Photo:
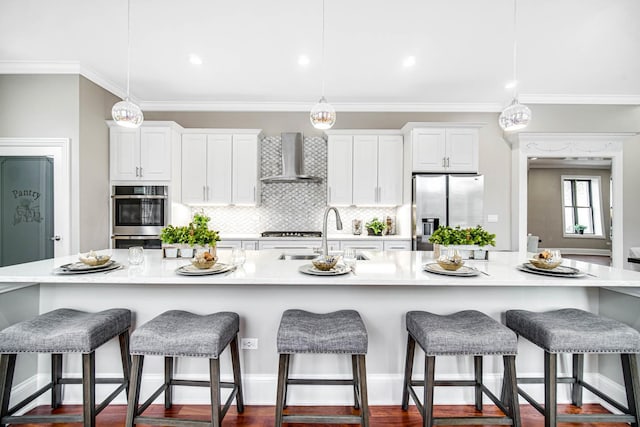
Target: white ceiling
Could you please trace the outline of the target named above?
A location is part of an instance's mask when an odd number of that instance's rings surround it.
[[[308,110],[321,95],[321,0],[131,0],[131,94],[147,110]],[[325,64],[326,98],[340,111],[498,111],[510,101],[511,92],[503,86],[512,78],[513,0],[326,0],[326,53]],[[640,104],[640,0],[518,0],[518,76],[522,101],[530,103]],[[124,95],[126,86],[126,0],[0,0],[0,73],[80,73],[117,94]],[[194,52],[205,61],[201,66],[191,65],[187,59]],[[401,64],[408,55],[416,56],[416,66],[407,69]],[[305,68],[297,64],[299,55],[308,55],[311,63]]]

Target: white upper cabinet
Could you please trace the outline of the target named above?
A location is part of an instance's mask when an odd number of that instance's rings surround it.
[[[190,130],[182,135],[182,204],[223,204],[256,205],[259,197],[258,176],[260,163],[259,148],[259,131],[243,134],[221,133],[206,129]]]
[[[328,138],[327,187],[327,200],[329,205],[346,206],[351,205],[353,196],[352,179],[353,137],[350,135],[330,135]]]
[[[412,172],[465,172],[478,173],[478,151],[479,139],[477,127],[428,127],[422,128],[418,127],[411,130],[412,166]]]
[[[137,129],[131,129],[119,127],[112,122],[108,122],[110,129],[110,180],[115,181],[171,181],[171,156],[172,138],[176,133],[172,126],[150,122]]]
[[[329,205],[359,205],[364,206],[387,205],[392,206],[402,204],[403,138],[400,134],[387,134],[383,131],[328,131],[329,140],[328,145],[328,158],[327,199]]]

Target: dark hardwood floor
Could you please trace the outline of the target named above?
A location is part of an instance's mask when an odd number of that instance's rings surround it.
[[[421,417],[413,405],[406,413],[398,406],[372,406],[370,410],[371,418],[371,427],[397,427],[401,426],[418,427],[422,425]],[[244,414],[237,414],[234,406],[230,409],[223,423],[223,427],[270,427],[274,425],[274,406],[246,406]],[[170,410],[165,410],[162,405],[152,405],[144,414],[151,416],[160,416],[167,415],[190,419],[209,420],[209,407],[204,405],[176,405]],[[123,427],[126,410],[126,405],[110,405],[97,418],[97,427]],[[544,418],[529,405],[521,405],[522,427],[544,427]],[[436,406],[436,416],[467,415],[475,415],[479,414],[472,405],[456,406]],[[607,413],[606,409],[597,404],[586,404],[581,408],[577,408],[571,405],[560,405],[559,413]],[[332,410],[341,413],[351,413],[352,409],[348,407],[290,407],[289,411],[313,413],[327,413]],[[65,405],[53,413],[79,413],[80,405]],[[584,427],[618,427],[629,426],[626,424],[586,424],[575,424]],[[493,405],[485,405],[484,415],[493,415],[502,414]],[[62,427],[78,426],[78,424],[44,424],[40,425],[26,424],[22,426],[33,427],[53,426]],[[30,412],[34,414],[51,414],[51,409],[46,406],[41,406]],[[574,424],[562,423],[559,426],[570,426]],[[326,426],[323,424],[313,424],[317,427]],[[287,424],[294,426],[299,424]]]

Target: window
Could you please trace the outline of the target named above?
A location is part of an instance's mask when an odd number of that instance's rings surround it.
[[[598,237],[603,238],[603,222],[601,189],[600,177],[596,176],[562,176],[563,223],[565,237]]]

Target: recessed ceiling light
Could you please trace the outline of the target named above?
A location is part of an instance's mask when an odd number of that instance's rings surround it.
[[[414,56],[409,56],[403,60],[403,66],[408,68],[414,66],[416,63],[416,57]]]
[[[518,81],[517,80],[513,80],[508,82],[505,84],[505,89],[512,89],[516,87],[518,85]]]
[[[199,56],[194,54],[190,54],[189,58],[189,62],[194,65],[202,65],[203,61]]]
[[[300,55],[298,59],[298,64],[301,66],[305,67],[309,65],[310,64],[310,60],[308,56],[304,55]]]

